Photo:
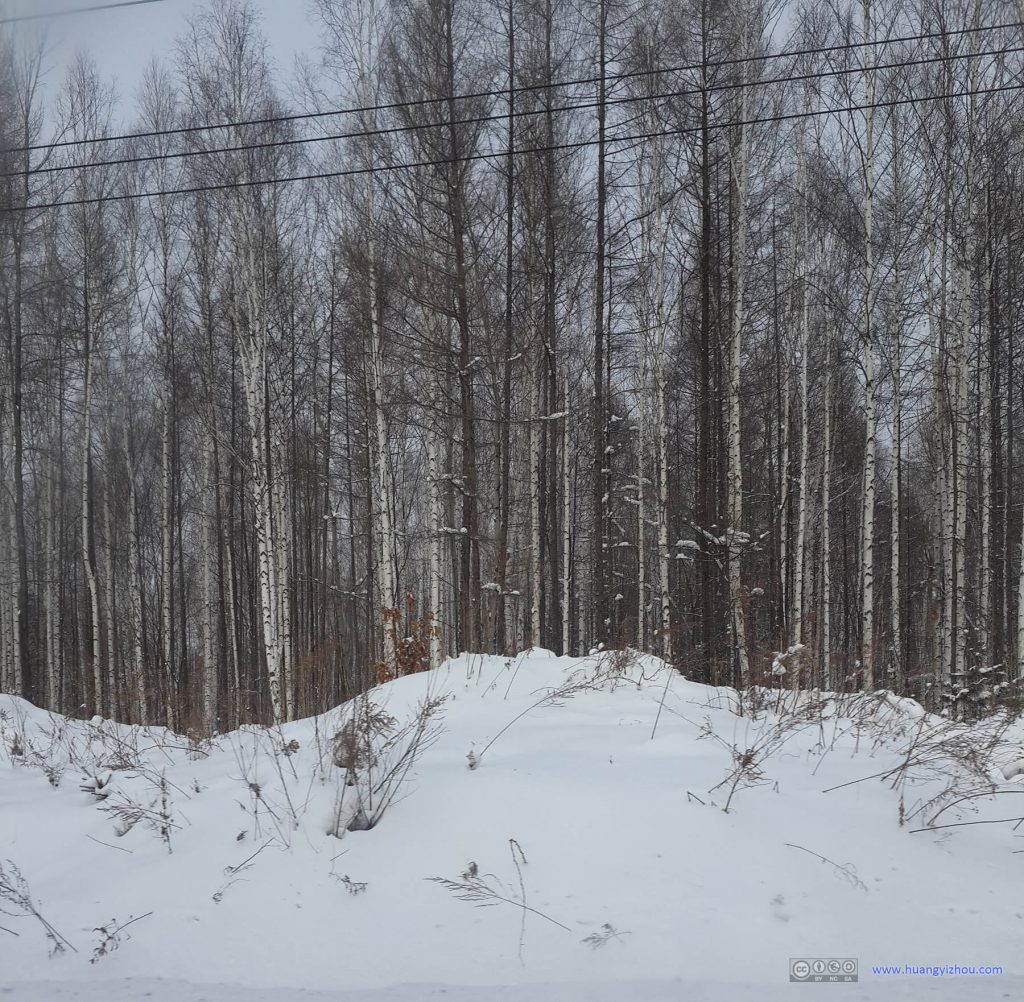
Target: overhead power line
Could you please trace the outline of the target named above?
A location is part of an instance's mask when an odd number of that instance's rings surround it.
[[[29,152],[148,138],[166,137],[208,131],[299,121],[308,121],[343,115],[363,115],[377,112],[486,98],[508,98],[519,94],[598,83],[602,79],[599,75],[559,81],[553,81],[458,94],[451,98],[447,96],[290,114],[156,130],[141,131],[105,136],[89,137],[8,148],[9,153]],[[884,45],[891,45],[1024,27],[1024,21],[1013,21],[1004,23],[877,39],[770,53],[755,56],[735,57],[703,63],[685,64],[638,71],[605,74],[606,84],[624,80],[702,70],[706,71],[751,63],[856,50]]]
[[[120,0],[120,2],[112,2],[85,7],[60,9],[56,11],[6,17],[0,18],[0,24],[9,24],[71,16],[79,14],[97,12],[164,2],[164,0]]]
[[[254,179],[162,190],[123,193],[28,205],[21,211],[30,211],[128,201],[146,198],[186,195],[318,180],[324,180],[493,159],[506,160],[510,155],[517,156],[576,150],[599,145],[598,138],[536,147],[522,150],[501,150],[475,153],[457,157],[406,162],[274,178]],[[713,123],[708,127],[713,130],[773,123],[838,114],[983,95],[1024,89],[1024,82],[952,93],[903,98],[867,104],[857,104],[729,122]],[[606,138],[606,145],[636,142],[702,132],[701,127],[658,130],[657,131]]]
[[[292,147],[316,143],[383,136],[443,127],[508,122],[510,114],[504,111],[495,114],[455,119],[350,131],[318,136],[308,136],[208,148],[199,148],[120,157],[104,160],[33,167],[26,170],[0,172],[0,179],[147,163],[265,149]],[[1002,56],[1024,52],[1024,46],[955,54],[950,56],[940,55],[875,65],[871,67],[872,72],[894,69],[905,69],[960,59]],[[861,67],[845,67],[821,72],[777,77],[756,81],[757,86],[822,80],[862,72]],[[598,108],[602,102],[590,101],[547,108],[514,109],[511,114],[514,119]],[[698,93],[691,88],[652,94],[606,99],[605,106],[675,99]],[[710,93],[739,89],[752,84],[733,81],[708,88]]]

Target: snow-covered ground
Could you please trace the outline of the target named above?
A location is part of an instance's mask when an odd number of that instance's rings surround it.
[[[20,872],[33,904],[65,949],[55,955],[44,923],[0,895],[0,999],[252,1002],[287,999],[386,1002],[637,1002],[1024,998],[1024,823],[971,823],[1024,817],[1024,727],[996,719],[967,728],[925,715],[910,701],[881,697],[829,699],[766,693],[761,706],[741,705],[736,692],[688,683],[652,658],[559,658],[538,650],[514,659],[468,656],[376,689],[349,734],[372,734],[374,751],[342,736],[354,706],[274,729],[246,728],[204,744],[163,731],[57,718],[13,697],[0,697],[0,867],[16,895]],[[790,958],[856,958],[857,984],[790,984]],[[878,965],[912,965],[939,973],[874,975]],[[1002,968],[1001,974],[956,976],[949,966]]]

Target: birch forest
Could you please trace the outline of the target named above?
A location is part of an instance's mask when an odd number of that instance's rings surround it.
[[[1020,699],[1024,664],[1024,5],[984,0],[310,0],[320,45],[293,68],[271,65],[257,2],[224,0],[201,6],[134,93],[120,94],[87,52],[55,80],[44,49],[0,25],[0,689],[61,713],[157,723],[202,733],[311,715],[385,680],[465,651],[509,655],[536,646],[567,654],[628,647],[660,655],[690,679],[722,685],[893,691],[960,718]]]

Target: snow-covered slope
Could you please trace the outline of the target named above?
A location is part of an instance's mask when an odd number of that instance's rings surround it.
[[[1024,758],[1024,729],[995,719],[968,729],[926,716],[912,702],[868,696],[835,700],[765,694],[761,706],[741,705],[736,693],[689,683],[651,658],[560,658],[538,650],[512,660],[469,655],[376,689],[359,715],[374,741],[374,752],[337,736],[353,718],[354,706],[276,729],[249,728],[200,744],[162,731],[56,718],[12,697],[0,697],[0,862],[10,882],[17,866],[41,915],[69,945],[54,958],[44,925],[9,899],[0,903],[0,984],[17,999],[273,999],[488,1002],[719,999],[1024,999],[1024,825],[988,823],[917,829],[1024,816],[1024,785],[1011,766]],[[793,957],[858,959],[857,985],[790,985]],[[872,974],[877,965],[1002,967],[998,975]]]

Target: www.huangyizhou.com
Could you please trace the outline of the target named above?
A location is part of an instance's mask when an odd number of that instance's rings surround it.
[[[1003,973],[1003,968],[999,966],[982,966],[953,964],[945,965],[908,965],[876,965],[871,968],[872,974],[878,976],[931,976],[935,977],[954,976],[984,976],[999,975]]]

